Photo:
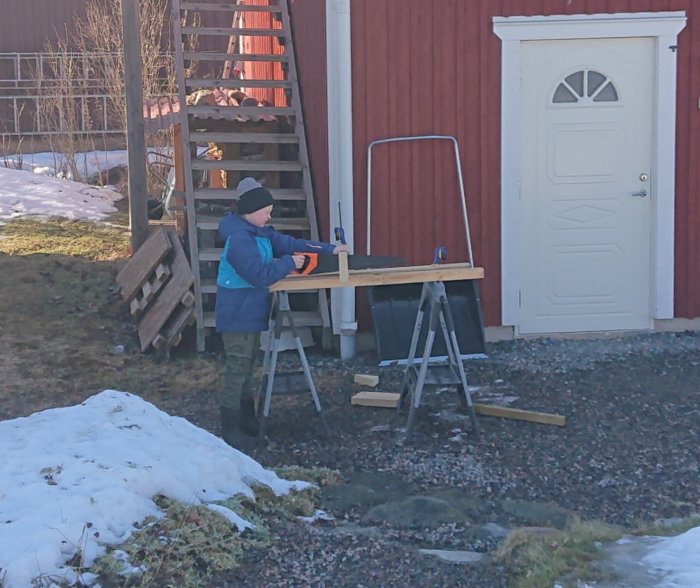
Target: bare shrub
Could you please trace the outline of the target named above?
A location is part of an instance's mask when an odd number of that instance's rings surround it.
[[[88,163],[79,153],[95,152],[95,137],[107,131],[120,131],[124,140],[126,127],[125,80],[121,10],[121,0],[95,0],[86,4],[86,14],[74,24],[73,32],[64,35],[56,44],[46,46],[45,71],[35,71],[41,97],[37,115],[40,119],[40,128],[46,130],[50,148],[55,154],[55,173],[63,173],[77,180],[89,180]],[[170,47],[169,11],[166,0],[140,0],[142,71],[144,100],[175,94],[176,84]],[[171,132],[163,132],[148,138],[149,147],[161,150],[172,144]],[[104,112],[96,106],[102,103],[84,97],[104,95]]]
[[[95,146],[93,136],[83,131],[92,127],[91,115],[85,97],[89,92],[89,81],[85,73],[85,58],[70,50],[67,39],[60,39],[55,48],[50,50],[45,62],[45,68],[36,73],[41,97],[39,101],[37,114],[41,128],[53,130],[47,134],[48,145],[54,154],[54,170],[56,174],[78,181],[86,180],[89,176],[86,158],[79,160],[79,154],[94,150]]]
[[[108,108],[115,123],[122,129],[126,129],[125,74],[123,55],[123,39],[121,19],[121,0],[97,0],[87,4],[85,18],[78,21],[74,40],[77,50],[89,56],[91,70],[94,76],[102,82],[108,97]],[[173,95],[177,91],[170,47],[169,12],[166,0],[141,0],[140,4],[142,78],[144,98],[149,99],[165,95]]]

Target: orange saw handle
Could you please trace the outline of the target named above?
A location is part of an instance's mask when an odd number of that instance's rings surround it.
[[[304,257],[304,262],[301,268],[297,269],[295,268],[291,273],[298,275],[308,275],[312,273],[314,269],[316,269],[318,265],[318,253],[296,252],[292,255],[300,255]]]

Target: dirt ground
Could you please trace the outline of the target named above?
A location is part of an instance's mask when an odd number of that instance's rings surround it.
[[[218,377],[218,362],[207,355],[188,355],[169,362],[157,362],[153,356],[139,353],[135,328],[127,309],[117,292],[114,280],[120,262],[97,262],[78,257],[39,254],[26,256],[0,255],[0,361],[2,376],[0,383],[0,418],[14,418],[52,407],[73,405],[106,388],[135,392],[164,409],[188,418],[193,417],[187,406],[207,401]]]
[[[538,526],[538,515],[514,510],[516,505],[549,506],[542,526],[560,511],[627,527],[663,518],[687,517],[700,512],[699,439],[700,338],[695,333],[646,335],[597,341],[514,341],[490,346],[488,359],[468,364],[467,371],[478,401],[514,400],[514,407],[566,415],[566,428],[481,417],[482,436],[476,440],[450,392],[427,394],[414,439],[409,446],[398,439],[406,418],[391,410],[351,408],[349,399],[360,388],[352,382],[352,373],[379,373],[384,391],[396,390],[401,377],[397,369],[379,369],[370,354],[345,364],[328,353],[312,352],[311,360],[334,439],[323,442],[308,392],[274,398],[270,421],[271,447],[254,451],[253,457],[268,467],[283,465],[324,466],[338,469],[351,484],[358,475],[386,475],[381,497],[363,481],[347,501],[328,494],[322,507],[335,517],[335,524],[302,526],[281,521],[272,548],[247,558],[240,570],[221,578],[214,586],[507,586],[509,573],[491,557],[505,531],[516,526]],[[221,365],[217,350],[197,355],[186,338],[168,362],[139,352],[135,326],[113,280],[124,260],[101,262],[61,255],[0,255],[0,420],[21,417],[46,408],[73,405],[106,388],[131,392],[218,435],[217,386]],[[392,497],[404,511],[412,504],[460,504],[455,520],[414,522],[407,526],[389,517]],[[466,550],[489,555],[487,562],[467,568],[419,555],[420,548]],[[372,500],[356,498],[374,492]]]

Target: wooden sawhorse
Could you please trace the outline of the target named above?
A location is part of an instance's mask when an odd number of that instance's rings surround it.
[[[479,428],[469,389],[458,343],[453,319],[443,281],[423,282],[420,301],[401,389],[401,394],[397,410],[401,410],[404,399],[410,396],[410,407],[406,433],[407,439],[412,433],[423,390],[426,385],[460,385],[459,396],[461,404],[467,409],[475,435],[479,438]],[[447,366],[434,366],[430,365],[431,354],[438,330],[440,326],[447,350]],[[416,361],[417,348],[424,320],[428,315],[428,328],[424,346],[420,360]],[[448,367],[448,378],[430,378],[431,373],[442,367]]]
[[[262,374],[263,378],[262,391],[263,395],[258,406],[259,430],[259,439],[261,443],[265,439],[267,420],[269,414],[279,351],[281,346],[280,342],[283,332],[287,327],[291,330],[305,378],[311,393],[315,408],[320,418],[325,438],[330,440],[330,431],[327,425],[305,352],[291,310],[287,291],[273,291],[272,296],[272,301],[269,324],[269,335],[263,362]]]

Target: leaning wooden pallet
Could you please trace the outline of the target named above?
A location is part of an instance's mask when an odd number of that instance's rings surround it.
[[[188,260],[178,238],[175,233],[167,233],[173,248],[173,254],[170,266],[172,276],[140,321],[138,331],[142,351],[146,351],[159,335],[167,341],[175,341],[176,333],[161,334],[167,323],[175,313],[181,312],[182,307],[188,308],[194,306],[194,294],[190,291],[195,279]]]
[[[120,271],[115,278],[121,295],[129,304],[133,301],[151,277],[153,273],[157,271],[173,247],[165,230],[161,228],[153,233],[133,255],[129,262]]]
[[[276,203],[271,224],[297,237],[319,240],[319,236],[287,0],[281,0],[272,6],[232,1],[215,3],[184,0],[173,0],[172,19],[175,38],[175,63],[180,102],[187,124],[183,126],[181,136],[184,159],[184,187],[187,215],[189,257],[194,275],[195,311],[198,350],[204,350],[206,334],[215,327],[214,306],[216,272],[223,245],[217,241],[218,220],[235,203],[235,189],[239,179],[252,176],[272,192]],[[330,333],[330,318],[324,289],[297,295],[298,302],[304,302],[304,325],[324,327],[324,334]],[[221,154],[215,161],[197,157],[198,147],[214,145]],[[247,39],[254,39],[259,47],[263,38],[268,50],[251,51]],[[241,80],[236,74],[239,64],[256,74]],[[194,37],[208,50],[192,49]],[[215,183],[202,180],[207,174],[218,177]],[[313,308],[308,308],[310,295]]]
[[[167,355],[171,348],[178,345],[182,338],[182,332],[194,319],[194,294],[191,289],[194,281],[193,274],[177,233],[173,230],[158,228],[149,237],[117,275],[116,280],[122,296],[129,305],[131,315],[137,320],[141,350],[145,352],[152,347]]]

